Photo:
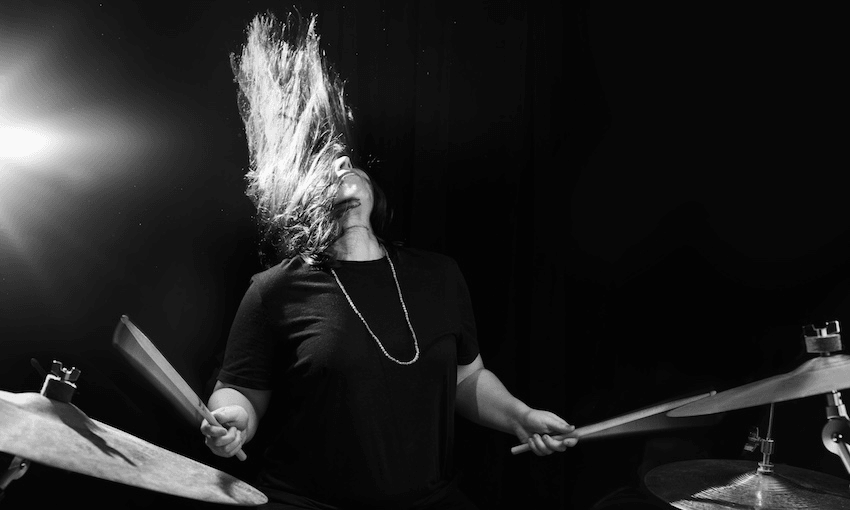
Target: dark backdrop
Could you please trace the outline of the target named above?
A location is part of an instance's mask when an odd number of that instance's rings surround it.
[[[807,358],[800,335],[802,325],[846,318],[849,236],[843,185],[846,106],[839,39],[840,13],[812,9],[671,2],[530,3],[505,1],[441,2],[306,2],[297,4],[303,13],[317,12],[324,49],[346,81],[362,157],[395,206],[390,238],[456,257],[472,289],[484,361],[519,398],[583,426],[673,398],[711,389],[721,390],[793,369]],[[63,126],[61,146],[50,161],[0,161],[0,339],[0,390],[38,391],[42,379],[29,364],[32,357],[47,367],[53,358],[83,370],[75,402],[87,415],[238,476],[250,476],[253,464],[213,458],[194,427],[187,425],[109,346],[119,315],[128,313],[199,392],[207,394],[231,321],[251,274],[260,270],[251,204],[244,194],[245,144],[228,60],[252,15],[270,8],[282,15],[289,2],[0,2],[0,107],[30,121]],[[706,427],[592,441],[550,458],[510,454],[513,438],[459,422],[457,453],[465,491],[484,508],[586,508],[621,487],[638,487],[647,469],[675,460],[739,457],[750,425],[765,427],[765,408],[729,412]],[[175,503],[173,498],[36,465],[11,487],[3,504],[10,508],[56,496],[97,506],[136,507]],[[776,406],[777,461],[843,477],[841,462],[820,444],[824,399],[817,396]]]

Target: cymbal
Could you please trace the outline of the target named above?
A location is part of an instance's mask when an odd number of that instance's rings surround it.
[[[732,509],[773,510],[809,509],[814,510],[834,510],[850,508],[850,491],[848,481],[837,477],[787,465],[775,464],[771,474],[758,473],[757,462],[740,460],[717,460],[702,459],[676,462],[654,468],[645,475],[645,486],[653,494],[676,508],[684,510],[728,510]]]
[[[136,487],[207,502],[246,506],[267,503],[267,497],[254,487],[226,473],[150,443],[116,428],[88,417],[76,406],[47,398],[38,393],[11,393],[0,390],[0,450],[34,462]]]
[[[802,398],[820,394],[827,394],[835,390],[850,388],[850,356],[842,354],[827,356],[820,356],[806,361],[793,371],[720,392],[715,395],[669,411],[667,415],[671,417],[683,417],[717,413]]]

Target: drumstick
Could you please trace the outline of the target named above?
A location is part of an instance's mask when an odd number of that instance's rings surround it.
[[[133,324],[126,315],[122,316],[113,336],[113,345],[160,391],[193,423],[200,423],[202,419],[206,419],[211,425],[221,426],[200,398],[140,329]],[[246,460],[246,455],[241,449],[235,453],[240,460]]]
[[[560,441],[569,438],[580,438],[586,436],[608,429],[645,418],[667,411],[716,394],[716,391],[713,390],[707,393],[660,404],[583,427],[577,428],[571,432],[554,436],[552,438]],[[514,446],[511,450],[512,454],[518,454],[530,450],[530,446],[526,443]]]

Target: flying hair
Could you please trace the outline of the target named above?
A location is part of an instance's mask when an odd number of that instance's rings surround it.
[[[246,173],[247,194],[255,205],[263,239],[261,244],[272,246],[276,259],[300,255],[313,262],[323,260],[327,249],[339,235],[339,211],[335,210],[333,202],[339,186],[333,171],[333,162],[339,157],[352,154],[350,127],[354,117],[344,98],[343,83],[327,63],[316,29],[316,15],[305,19],[297,14],[288,14],[285,21],[280,21],[271,12],[255,17],[246,30],[246,40],[240,55],[231,54],[231,64],[238,87],[238,106],[245,128],[249,152],[249,167]]]

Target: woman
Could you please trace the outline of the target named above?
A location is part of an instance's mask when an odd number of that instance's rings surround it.
[[[231,457],[263,427],[269,438],[257,484],[269,497],[269,508],[475,508],[457,489],[452,466],[454,411],[483,425],[515,435],[540,456],[574,445],[576,440],[551,437],[574,429],[554,413],[530,408],[510,394],[496,376],[485,368],[478,350],[474,317],[465,281],[455,262],[446,256],[385,243],[376,232],[386,210],[382,193],[366,172],[354,165],[349,126],[352,116],[344,100],[341,82],[323,60],[313,17],[307,21],[291,16],[285,24],[268,15],[254,18],[242,54],[232,59],[249,146],[248,192],[257,207],[266,242],[273,255],[266,270],[254,276],[234,319],[220,373],[208,405],[221,426],[201,425],[208,447],[218,456]]]

